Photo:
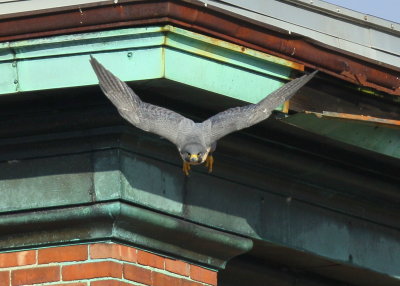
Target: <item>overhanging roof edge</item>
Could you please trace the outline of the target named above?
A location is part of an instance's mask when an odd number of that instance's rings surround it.
[[[276,30],[288,34],[294,34],[312,39],[315,43],[324,47],[348,54],[370,62],[381,65],[391,66],[396,68],[400,67],[400,51],[399,47],[400,39],[400,24],[384,21],[380,26],[363,14],[348,10],[348,13],[343,12],[341,7],[332,5],[325,7],[326,5],[316,5],[322,2],[317,0],[310,4],[303,1],[287,0],[278,1],[274,0],[261,1],[253,0],[242,2],[235,0],[207,0],[209,8],[214,7],[230,13],[247,18],[250,21],[255,21],[272,27]],[[335,7],[337,7],[337,11],[330,11]]]
[[[250,19],[235,16],[228,11],[224,13],[219,9],[212,9],[205,7],[203,2],[189,0],[181,1],[176,0],[162,1],[158,0],[144,1],[127,0],[116,4],[110,1],[103,4],[91,4],[90,7],[72,8],[68,10],[8,19],[3,19],[0,23],[0,41],[10,41],[21,39],[41,38],[54,35],[78,33],[97,30],[114,29],[120,27],[131,27],[147,25],[162,25],[169,24],[205,34],[230,42],[277,56],[287,60],[294,61],[312,68],[316,68],[341,79],[363,86],[375,89],[389,94],[400,95],[400,79],[398,75],[399,69],[394,66],[386,67],[381,64],[373,64],[362,59],[317,45],[307,38],[286,34],[256,23]],[[52,23],[51,28],[48,23]]]

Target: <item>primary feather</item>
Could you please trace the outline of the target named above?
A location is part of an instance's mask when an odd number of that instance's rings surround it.
[[[308,75],[304,75],[286,84],[262,100],[257,104],[252,104],[241,107],[232,108],[219,113],[200,123],[196,123],[189,119],[171,110],[141,101],[134,91],[126,84],[115,76],[101,65],[97,60],[91,57],[90,61],[99,81],[101,89],[117,108],[122,117],[135,126],[145,131],[151,132],[166,138],[177,146],[183,160],[190,154],[203,154],[197,163],[203,163],[209,153],[215,151],[216,141],[229,133],[249,127],[269,117],[273,110],[291,97],[315,75],[317,71]]]
[[[226,135],[233,132],[252,126],[269,117],[274,109],[289,99],[317,73],[317,71],[315,71],[308,75],[304,75],[301,77],[291,81],[269,95],[257,104],[252,104],[241,107],[237,107],[226,110],[215,115],[206,120],[211,122],[211,132],[209,140],[211,143],[216,141]]]
[[[177,144],[179,132],[177,127],[183,124],[190,125],[195,123],[193,121],[171,110],[141,101],[134,91],[124,82],[119,79],[101,65],[95,58],[91,57],[90,61],[95,72],[99,80],[100,86],[105,95],[106,95],[117,108],[121,116],[135,126],[145,131],[151,132],[161,136],[167,139],[173,143]]]

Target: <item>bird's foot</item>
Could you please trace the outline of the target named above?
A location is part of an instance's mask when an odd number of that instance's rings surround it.
[[[183,161],[183,171],[186,176],[189,176],[189,172],[191,168],[189,163],[185,161]]]
[[[212,155],[209,155],[206,160],[205,163],[205,167],[209,168],[208,169],[208,172],[211,173],[213,169],[213,167],[214,159]]]

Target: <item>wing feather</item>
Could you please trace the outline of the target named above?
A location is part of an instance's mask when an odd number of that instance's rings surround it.
[[[310,80],[311,80],[318,71],[315,71],[308,75],[304,75],[301,77],[291,81],[269,95],[257,104],[252,104],[241,107],[237,107],[226,110],[215,115],[206,120],[203,124],[207,124],[211,121],[211,127],[209,137],[209,143],[214,142],[226,135],[235,131],[249,127],[269,117],[273,110],[290,98],[303,86]]]
[[[132,89],[124,82],[115,76],[101,65],[96,59],[91,56],[90,62],[99,80],[100,87],[104,93],[117,108],[122,117],[135,126],[145,131],[151,132],[163,137],[175,144],[177,144],[179,132],[177,127],[183,123],[184,124],[190,125],[193,121],[171,110],[144,102],[140,99]]]

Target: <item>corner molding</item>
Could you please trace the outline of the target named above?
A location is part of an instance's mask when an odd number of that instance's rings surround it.
[[[80,243],[107,240],[122,242],[137,247],[180,258],[216,269],[223,269],[229,260],[252,249],[253,243],[251,239],[227,233],[172,216],[167,215],[120,201],[106,202],[89,205],[33,211],[3,215],[0,227],[0,251],[41,247],[48,245]]]

